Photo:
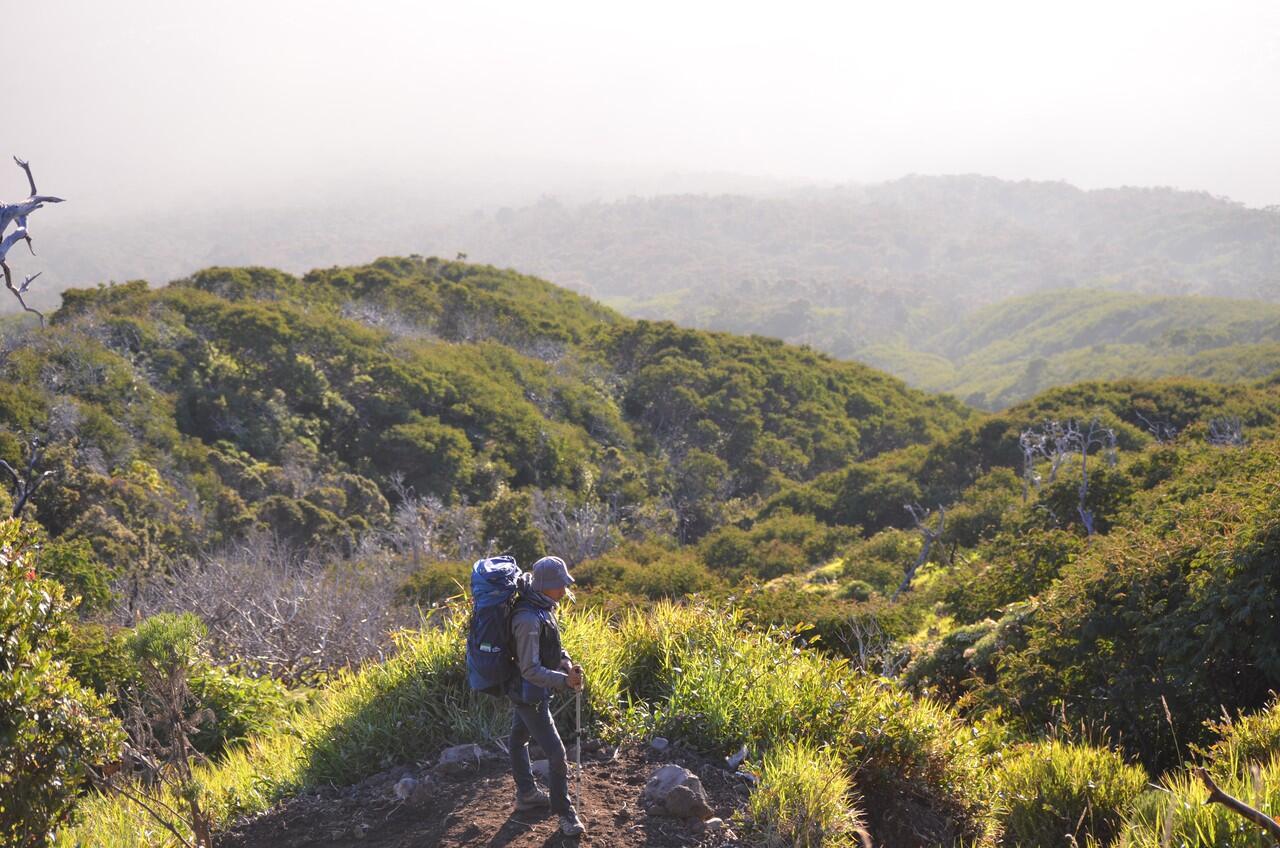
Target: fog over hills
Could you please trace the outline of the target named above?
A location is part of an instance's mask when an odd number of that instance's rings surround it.
[[[1077,353],[1073,365],[1036,369],[1037,378],[1016,389],[1017,376],[1044,354],[1038,343],[1013,345],[1027,356],[988,363],[956,345],[971,332],[968,316],[1016,297],[1041,296],[1038,305],[1016,307],[1041,314],[1040,335],[1060,341],[1088,305],[1088,333],[1069,335],[1089,350],[1114,341],[1115,322],[1095,313],[1121,304],[1114,299],[1046,294],[1063,290],[1111,291],[1154,296],[1205,296],[1280,301],[1280,208],[1253,208],[1205,193],[1133,187],[1085,191],[1061,182],[1013,182],[978,176],[914,176],[872,185],[797,187],[729,175],[671,176],[665,178],[580,181],[558,199],[517,184],[486,188],[459,182],[370,187],[333,196],[300,189],[233,212],[215,203],[118,219],[47,215],[38,242],[58,246],[40,298],[49,306],[63,285],[141,278],[159,284],[212,264],[261,264],[297,272],[390,254],[456,255],[541,276],[603,301],[634,317],[675,320],[686,325],[779,337],[845,357],[864,359],[929,389],[957,391],[984,407],[1012,402],[1069,378],[1189,373],[1222,379],[1260,376],[1272,356],[1236,346],[1276,342],[1274,321],[1238,336],[1231,327],[1242,307],[1125,300],[1121,320],[1142,322],[1172,308],[1184,329],[1202,319],[1214,326],[1191,347],[1163,338],[1156,353],[1112,352],[1104,365]],[[1076,349],[1067,344],[1050,354],[1062,357]]]

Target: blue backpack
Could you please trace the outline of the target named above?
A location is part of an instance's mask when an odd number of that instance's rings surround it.
[[[495,696],[504,696],[508,682],[518,675],[513,641],[511,637],[510,618],[517,599],[517,579],[522,573],[514,557],[503,555],[477,561],[473,566],[470,582],[473,606],[468,632],[466,653],[469,685],[472,690]]]

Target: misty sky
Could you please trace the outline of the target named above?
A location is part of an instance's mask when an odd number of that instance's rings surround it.
[[[5,15],[5,154],[31,158],[41,188],[79,200],[81,212],[103,209],[113,195],[130,205],[251,203],[278,197],[299,183],[316,192],[455,177],[500,186],[510,179],[550,190],[571,175],[602,179],[640,174],[719,172],[819,182],[876,181],[914,173],[982,173],[1007,178],[1063,179],[1081,186],[1158,185],[1204,190],[1255,205],[1280,204],[1280,2],[932,3],[659,3],[313,2],[64,2],[13,3]],[[20,171],[0,168],[0,190],[12,197],[23,188]]]

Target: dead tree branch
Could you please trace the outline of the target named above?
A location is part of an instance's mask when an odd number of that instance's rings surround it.
[[[1046,421],[1039,429],[1033,428],[1022,432],[1019,442],[1024,455],[1023,484],[1024,504],[1028,498],[1032,484],[1039,491],[1044,481],[1036,469],[1039,461],[1049,461],[1050,467],[1047,483],[1052,484],[1064,463],[1078,454],[1081,464],[1077,511],[1089,537],[1095,534],[1095,516],[1087,507],[1089,488],[1089,455],[1103,449],[1108,464],[1114,466],[1116,462],[1117,439],[1113,429],[1102,425],[1098,419],[1093,419],[1085,430],[1075,421]]]
[[[1233,416],[1214,418],[1210,420],[1207,440],[1211,445],[1219,447],[1239,447],[1247,444],[1243,432],[1243,423],[1241,418]]]
[[[12,478],[14,503],[11,518],[19,518],[26,505],[44,481],[56,473],[50,470],[37,473],[36,467],[40,462],[44,450],[39,438],[33,438],[30,443],[26,466],[21,473],[5,460],[0,459],[0,467]]]
[[[903,580],[893,595],[894,600],[904,592],[908,590],[919,568],[928,561],[932,547],[942,536],[945,531],[946,509],[939,506],[937,512],[938,518],[936,528],[930,528],[927,523],[932,511],[925,510],[917,505],[906,504],[905,507],[911,515],[922,538],[922,548],[919,556],[906,570]]]
[[[1178,428],[1167,419],[1159,418],[1149,418],[1140,412],[1135,412],[1136,417],[1144,424],[1148,432],[1161,444],[1167,444],[1175,441],[1178,435]]]
[[[1216,784],[1206,769],[1198,766],[1194,770],[1210,793],[1206,803],[1218,803],[1237,814],[1260,827],[1276,840],[1280,842],[1280,822],[1275,819],[1226,793]]]
[[[31,191],[29,196],[21,201],[10,203],[0,203],[0,236],[12,224],[16,224],[14,231],[4,236],[0,243],[0,267],[3,271],[6,286],[19,302],[24,310],[37,315],[44,326],[44,314],[26,304],[23,295],[40,273],[27,276],[20,288],[14,285],[11,271],[6,261],[9,250],[19,241],[25,241],[34,256],[34,252],[27,222],[29,216],[47,203],[62,203],[63,198],[38,194],[32,172],[28,162],[14,156],[14,161],[26,174]]]

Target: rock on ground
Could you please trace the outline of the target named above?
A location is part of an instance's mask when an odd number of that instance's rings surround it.
[[[713,811],[708,803],[706,793],[698,776],[685,767],[669,762],[653,772],[644,789],[644,798],[665,809],[669,814],[681,818],[695,818],[700,820],[712,817]]]
[[[473,744],[466,744],[449,747],[441,753],[436,768],[446,774],[457,774],[477,768],[485,756],[485,752],[480,746]]]

